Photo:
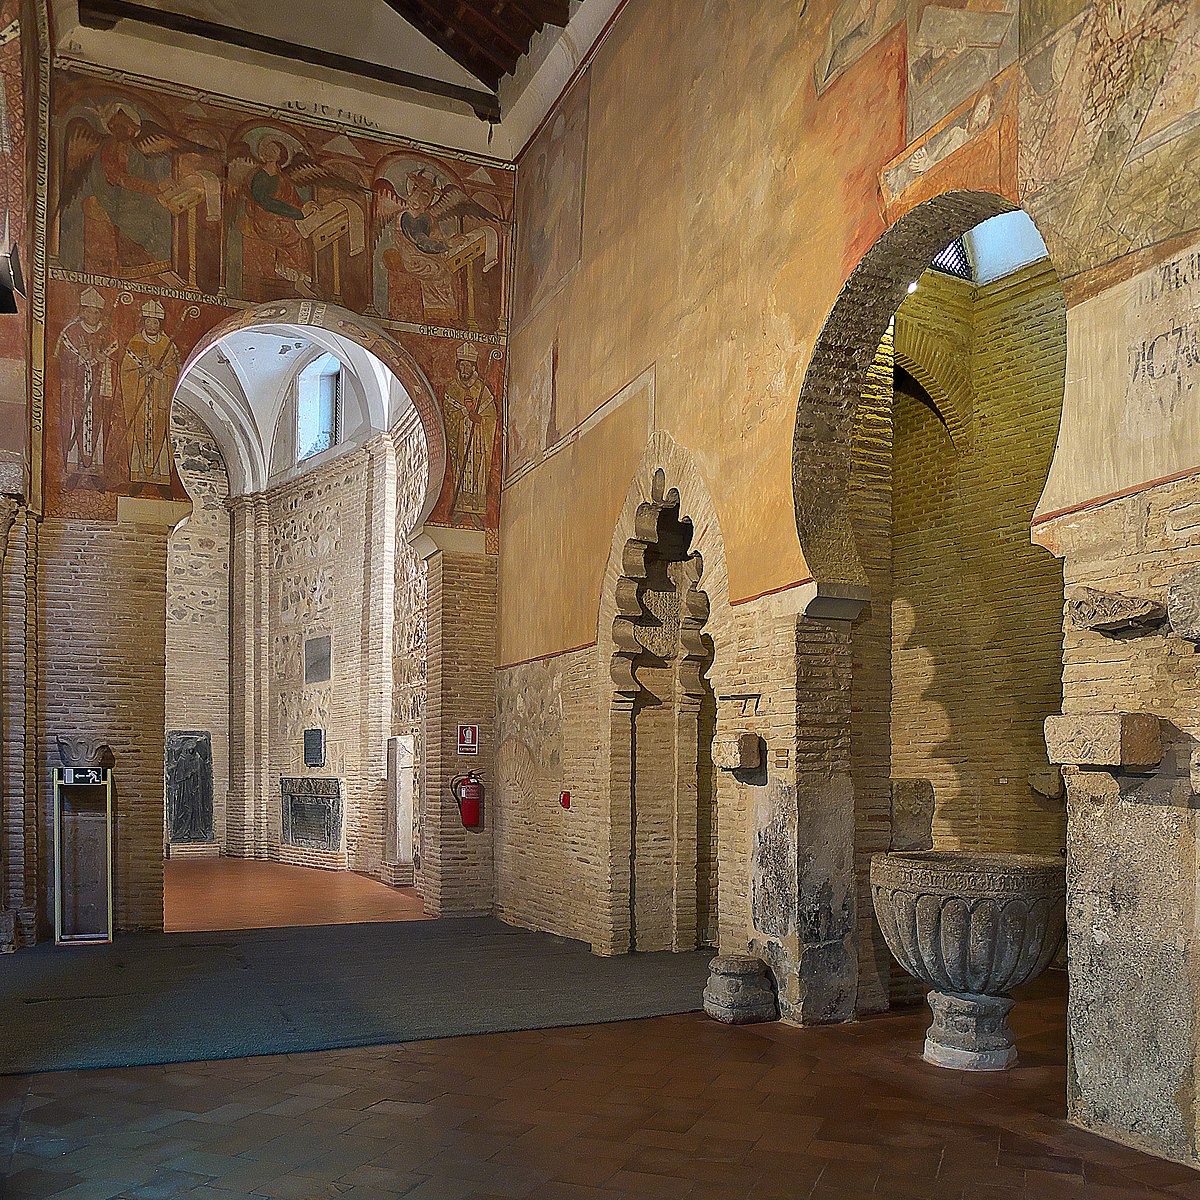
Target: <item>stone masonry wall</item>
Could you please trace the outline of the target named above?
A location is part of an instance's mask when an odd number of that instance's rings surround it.
[[[408,541],[417,524],[424,496],[427,455],[424,436],[414,411],[390,434],[396,463],[396,503],[394,569],[394,600],[392,642],[392,673],[391,736],[412,736],[414,740],[413,848],[416,859],[420,856],[419,830],[424,798],[422,791],[426,711],[428,682],[426,651],[428,632],[427,563]]]
[[[172,438],[176,467],[193,503],[192,514],[169,538],[167,559],[166,676],[166,729],[209,732],[212,748],[214,836],[218,847],[226,847],[226,804],[229,787],[230,544],[229,479],[219,447],[197,416],[177,403],[172,408]]]
[[[359,682],[365,671],[362,639],[367,500],[367,452],[360,448],[266,493],[270,534],[269,669],[271,778],[277,790],[267,798],[271,835],[281,860],[310,864],[310,852],[280,845],[281,802],[277,783],[279,776],[336,776],[342,780],[346,857],[360,863],[381,859],[383,822],[381,782],[386,763],[366,763],[361,739]],[[331,678],[324,682],[304,682],[304,640],[324,636],[331,638]],[[326,761],[323,767],[305,767],[303,756],[303,730],[318,727],[326,732]]]
[[[1070,832],[1068,913],[1070,992],[1068,1105],[1073,1119],[1086,1128],[1200,1166],[1200,1130],[1195,1064],[1198,1023],[1195,998],[1200,988],[1200,913],[1197,906],[1197,841],[1200,836],[1200,682],[1196,643],[1162,625],[1139,634],[1116,637],[1088,629],[1065,629],[1063,707],[1065,713],[1149,713],[1159,718],[1163,752],[1158,767],[1065,767]],[[1164,603],[1173,578],[1200,568],[1200,478],[1194,474],[1038,527],[1038,540],[1062,557],[1068,594],[1079,586]],[[1200,604],[1195,581],[1191,584],[1192,638],[1200,635],[1194,620]]]

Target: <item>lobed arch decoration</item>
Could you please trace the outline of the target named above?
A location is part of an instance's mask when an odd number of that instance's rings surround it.
[[[424,434],[428,455],[428,475],[423,506],[416,522],[419,527],[432,511],[441,492],[448,462],[447,440],[443,418],[433,387],[422,369],[408,351],[371,319],[328,302],[295,299],[267,302],[247,308],[215,325],[201,337],[183,365],[179,378],[184,378],[203,355],[218,342],[232,333],[261,325],[302,325],[319,347],[332,350],[335,343],[322,341],[321,332],[339,336],[373,355],[399,382],[410,399]],[[380,430],[386,430],[389,424],[386,413],[374,413]]]
[[[918,279],[941,249],[983,221],[1019,207],[1014,201],[992,193],[966,190],[943,193],[913,208],[882,234],[849,275],[818,336],[799,396],[793,448],[793,495],[798,534],[812,580],[808,614],[855,617],[869,597],[868,580],[857,550],[850,492],[854,416],[879,344],[914,280]],[[945,387],[930,389],[935,400],[952,398],[951,381],[944,380]],[[914,373],[925,384],[929,372]]]
[[[673,664],[674,818],[673,871],[670,949],[684,950],[696,947],[701,917],[697,900],[698,834],[701,822],[698,772],[705,770],[703,738],[710,737],[718,722],[718,695],[727,691],[733,668],[735,640],[722,536],[711,497],[690,454],[661,431],[654,433],[633,481],[615,529],[600,595],[597,647],[609,681],[609,731],[601,746],[602,773],[607,789],[606,845],[601,849],[608,883],[602,894],[593,949],[613,955],[634,949],[634,853],[635,719],[646,697],[638,668],[653,656],[655,626],[677,623],[678,651]],[[726,930],[739,920],[738,881],[722,875],[723,864],[714,855],[717,901],[711,928],[725,942]],[[647,602],[646,583],[668,560],[672,564],[678,598],[677,612],[653,612]],[[727,785],[714,771],[711,783],[712,819],[719,824],[725,807],[720,790]],[[661,541],[674,528],[687,529],[686,546],[677,546],[674,557]]]

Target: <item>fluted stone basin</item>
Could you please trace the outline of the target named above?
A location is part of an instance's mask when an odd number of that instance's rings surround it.
[[[1004,1070],[1016,1062],[1016,1051],[1007,1016],[1013,1005],[1010,992],[1040,974],[1054,957],[1065,933],[1065,865],[1062,858],[1012,854],[930,851],[880,853],[872,858],[870,878],[875,911],[887,944],[902,968],[932,988],[927,998],[934,1016],[925,1041],[924,1059],[941,1066],[965,1070]]]

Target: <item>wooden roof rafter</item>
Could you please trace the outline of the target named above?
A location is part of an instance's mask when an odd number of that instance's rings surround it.
[[[384,0],[388,5],[460,65],[494,90],[502,77],[512,72],[520,58],[528,52],[533,37],[547,25],[565,26],[569,17],[569,0]]]

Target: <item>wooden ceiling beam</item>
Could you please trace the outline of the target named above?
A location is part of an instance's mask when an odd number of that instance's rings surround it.
[[[477,27],[481,23],[496,37],[508,45],[518,58],[527,52],[530,38],[536,30],[532,27],[526,31],[524,37],[514,33],[492,14],[488,9],[503,7],[491,3],[487,0],[457,0],[457,7],[461,18],[470,13]],[[472,35],[468,34],[473,42],[478,40]]]
[[[379,64],[234,28],[172,11],[154,8],[127,0],[79,0],[80,22],[86,27],[111,30],[119,21],[128,20],[225,45],[253,51],[293,62],[301,62],[340,73],[373,80],[467,104],[482,119],[499,120],[499,100],[494,91],[476,90]]]
[[[506,0],[504,7],[518,10],[539,27],[549,25],[564,27],[569,21],[569,0]]]
[[[511,71],[520,55],[513,51],[505,53],[498,47],[470,36],[464,28],[462,19],[447,14],[444,6],[432,0],[385,0],[386,4],[421,32],[459,64],[493,88],[498,84],[500,78]]]

